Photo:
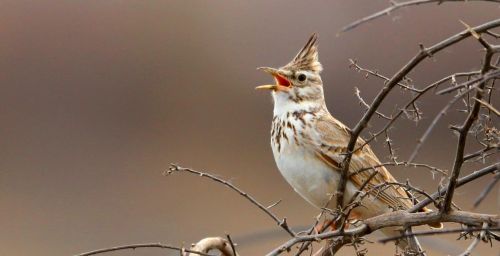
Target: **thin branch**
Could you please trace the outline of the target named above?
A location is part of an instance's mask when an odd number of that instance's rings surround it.
[[[486,82],[492,79],[498,79],[500,76],[500,70],[496,70],[496,71],[489,72],[476,78],[458,85],[454,86],[441,90],[436,93],[437,95],[441,95],[456,91],[474,84],[478,84]]]
[[[362,105],[367,109],[371,108],[370,107],[364,100],[361,96],[360,94],[360,90],[356,87],[355,88],[355,94],[359,101],[360,105]],[[376,113],[378,116],[387,120],[391,120],[393,118],[388,116],[378,111],[376,111]]]
[[[226,234],[227,239],[230,245],[233,255],[237,255],[235,247],[235,245],[232,240],[231,236],[228,234]]]
[[[358,196],[358,195],[362,193],[364,189],[369,183],[379,172],[378,171],[374,171],[364,182],[361,186],[355,193],[350,200],[349,203],[350,204],[354,203],[354,202]],[[368,195],[369,193],[369,191],[366,191],[368,192],[364,195]],[[349,215],[348,213],[347,215]]]
[[[373,14],[357,20],[343,27],[340,32],[345,32],[353,29],[363,24],[383,16],[390,15],[392,12],[404,7],[413,6],[431,3],[435,3],[440,4],[444,2],[463,2],[467,0],[412,0],[413,1],[401,2],[397,2],[391,1],[391,6],[387,8]],[[476,0],[477,1],[481,1],[494,2],[499,3],[500,1],[496,0]],[[473,0],[469,0],[467,1],[475,1]]]
[[[365,73],[381,79],[385,81],[386,82],[390,80],[389,78],[383,75],[376,71],[371,70],[366,68],[361,67],[357,62],[356,60],[350,59],[349,58],[350,63],[350,67],[356,70],[361,72],[365,72]],[[415,92],[422,92],[419,90],[399,82],[398,85],[404,89],[406,89]]]
[[[397,120],[409,107],[414,105],[416,101],[426,93],[432,89],[437,87],[443,83],[451,79],[453,81],[459,76],[467,76],[474,73],[479,73],[479,71],[473,71],[475,72],[457,73],[453,74],[446,77],[442,79],[427,86],[423,89],[413,98],[388,122],[386,124],[382,129],[374,134],[368,139],[354,150],[355,151],[359,150],[382,134],[392,126]],[[443,110],[441,115],[444,115],[449,107]],[[440,116],[432,122],[435,123],[439,120]],[[418,147],[423,142],[419,142],[416,147]],[[433,125],[431,125],[429,129],[432,129]],[[447,104],[450,105],[456,101],[452,101],[454,102]],[[470,89],[467,92],[473,89],[472,88],[468,88]],[[465,95],[465,91],[464,93],[461,95]],[[427,133],[431,131],[427,131]],[[409,159],[413,159],[412,157]],[[420,140],[426,140],[425,139]]]
[[[500,179],[500,173],[497,173],[494,177],[493,179],[486,187],[475,201],[473,205],[474,208],[478,207],[479,205],[489,193],[495,186],[496,184]]]
[[[488,30],[488,31],[485,32],[485,34],[487,34],[491,36],[496,39],[499,39],[500,38],[500,34],[498,34]]]
[[[479,99],[473,98],[473,99],[481,104],[485,107],[492,111],[494,113],[498,116],[500,116],[500,111],[496,109],[493,105],[489,104],[489,103]]]
[[[289,227],[285,217],[281,220],[273,213],[268,210],[268,208],[263,205],[251,196],[237,187],[233,185],[227,181],[217,177],[208,173],[201,172],[188,168],[181,167],[172,163],[168,171],[166,171],[165,176],[173,172],[186,172],[190,173],[195,174],[201,177],[206,177],[212,180],[222,184],[226,186],[235,191],[245,198],[264,212],[276,222],[278,226],[285,230],[290,236],[295,237],[296,235],[294,231]]]
[[[446,106],[438,113],[427,128],[423,135],[418,139],[415,148],[410,156],[408,161],[413,161],[419,152],[420,149],[427,139],[428,137],[439,121],[448,111],[453,104],[454,104],[460,99],[466,95],[470,92],[476,89],[476,87],[471,87],[466,90],[448,102]]]
[[[469,154],[464,156],[464,161],[467,161],[478,156],[482,156],[483,155],[489,151],[496,148],[497,150],[500,148],[496,147],[493,147],[487,146],[482,149],[473,153]]]
[[[499,231],[500,229],[499,227],[492,228],[488,228],[484,229],[483,227],[469,227],[467,228],[443,229],[436,229],[432,230],[422,231],[413,232],[408,234],[404,234],[397,236],[390,237],[384,238],[379,240],[380,243],[385,243],[407,237],[408,236],[426,236],[440,234],[448,234],[453,233],[468,232],[481,231],[485,230],[492,231]]]
[[[500,169],[500,163],[496,163],[494,164],[486,167],[480,170],[474,172],[464,177],[457,180],[456,186],[457,188],[477,179],[487,174],[492,173]],[[424,199],[421,201],[410,209],[409,208],[408,212],[416,212],[420,210],[427,205],[433,201],[428,199]],[[434,201],[435,200],[439,197],[443,196],[448,190],[447,188],[440,190],[439,191],[432,194],[431,197]]]
[[[209,254],[188,249],[173,246],[169,245],[165,245],[160,243],[147,243],[143,244],[134,244],[114,247],[96,250],[79,254],[75,255],[76,256],[89,256],[116,251],[125,250],[134,250],[140,248],[154,248],[167,249],[182,252],[188,252],[204,256],[214,256]]]
[[[496,228],[488,229],[488,224],[486,223],[484,223],[482,227],[482,229],[480,233],[473,241],[466,250],[461,254],[458,256],[469,256],[472,252],[472,251],[483,238],[485,235],[486,231],[490,231],[500,230],[500,228]]]

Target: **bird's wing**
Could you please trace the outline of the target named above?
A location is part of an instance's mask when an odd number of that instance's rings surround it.
[[[350,137],[350,133],[347,127],[339,121],[328,114],[317,119],[316,127],[316,138],[315,147],[318,151],[317,153],[320,159],[328,164],[336,171],[340,171],[340,165],[344,158],[344,153],[347,152],[347,147]],[[383,166],[361,171],[360,170],[376,166],[381,164],[379,160],[373,152],[368,144],[356,151],[352,156],[350,164],[350,180],[359,188],[374,172],[378,172],[368,183],[363,190],[367,191],[376,186],[385,182],[396,182],[395,178]],[[373,191],[373,195],[386,204],[395,209],[407,209],[413,206],[412,200],[408,198],[406,191],[402,188],[397,186],[387,186],[379,190]],[[359,137],[355,148],[362,146],[365,142]]]

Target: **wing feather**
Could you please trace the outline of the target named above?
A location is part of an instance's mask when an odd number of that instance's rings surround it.
[[[364,190],[368,191],[372,190],[372,194],[389,206],[395,209],[407,209],[412,207],[413,203],[403,188],[396,186],[388,186],[383,189],[373,191],[374,186],[387,182],[396,182],[395,178],[391,175],[385,167],[379,167],[359,172],[356,171],[380,165],[380,161],[373,152],[368,144],[356,151],[352,156],[349,170],[350,174],[357,173],[349,177],[356,187],[360,188],[365,181],[375,172],[379,172],[370,181],[367,185]],[[340,171],[340,164],[344,158],[343,154],[347,151],[347,147],[350,137],[350,133],[347,127],[337,120],[328,114],[317,119],[316,127],[318,135],[317,148],[319,148],[318,156],[336,171]],[[356,144],[357,149],[365,143],[360,137]]]

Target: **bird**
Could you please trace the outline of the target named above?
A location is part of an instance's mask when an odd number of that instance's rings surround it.
[[[330,114],[325,102],[323,82],[321,78],[322,66],[318,58],[318,37],[315,32],[310,37],[306,44],[290,62],[281,68],[262,67],[258,69],[270,74],[274,78],[275,84],[257,86],[256,89],[271,91],[274,104],[271,132],[271,146],[275,162],[283,177],[300,196],[315,207],[320,208],[336,209],[336,200],[331,200],[337,189],[341,173],[341,166],[345,156],[351,133],[349,128]],[[415,199],[401,187],[395,186],[388,186],[374,193],[374,188],[378,185],[398,182],[382,164],[371,148],[362,138],[358,138],[349,166],[349,176],[346,186],[344,200],[344,206],[360,190],[365,182],[369,180],[362,189],[367,193],[373,192],[373,197],[362,201],[362,206],[352,209],[352,215],[360,219],[365,219],[396,210],[403,210],[410,209],[415,203]],[[387,236],[396,236],[401,234],[397,227],[390,227],[380,230]],[[398,241],[398,247],[404,248],[408,245],[408,241]],[[430,223],[431,228],[442,228],[442,223]],[[427,212],[432,210],[424,207],[421,211]]]

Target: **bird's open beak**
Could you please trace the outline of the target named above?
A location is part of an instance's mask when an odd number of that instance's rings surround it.
[[[258,68],[258,69],[270,74],[274,77],[276,84],[272,85],[264,85],[258,86],[254,89],[266,89],[276,91],[288,91],[291,85],[289,81],[281,71],[277,69],[266,67],[262,67]]]

